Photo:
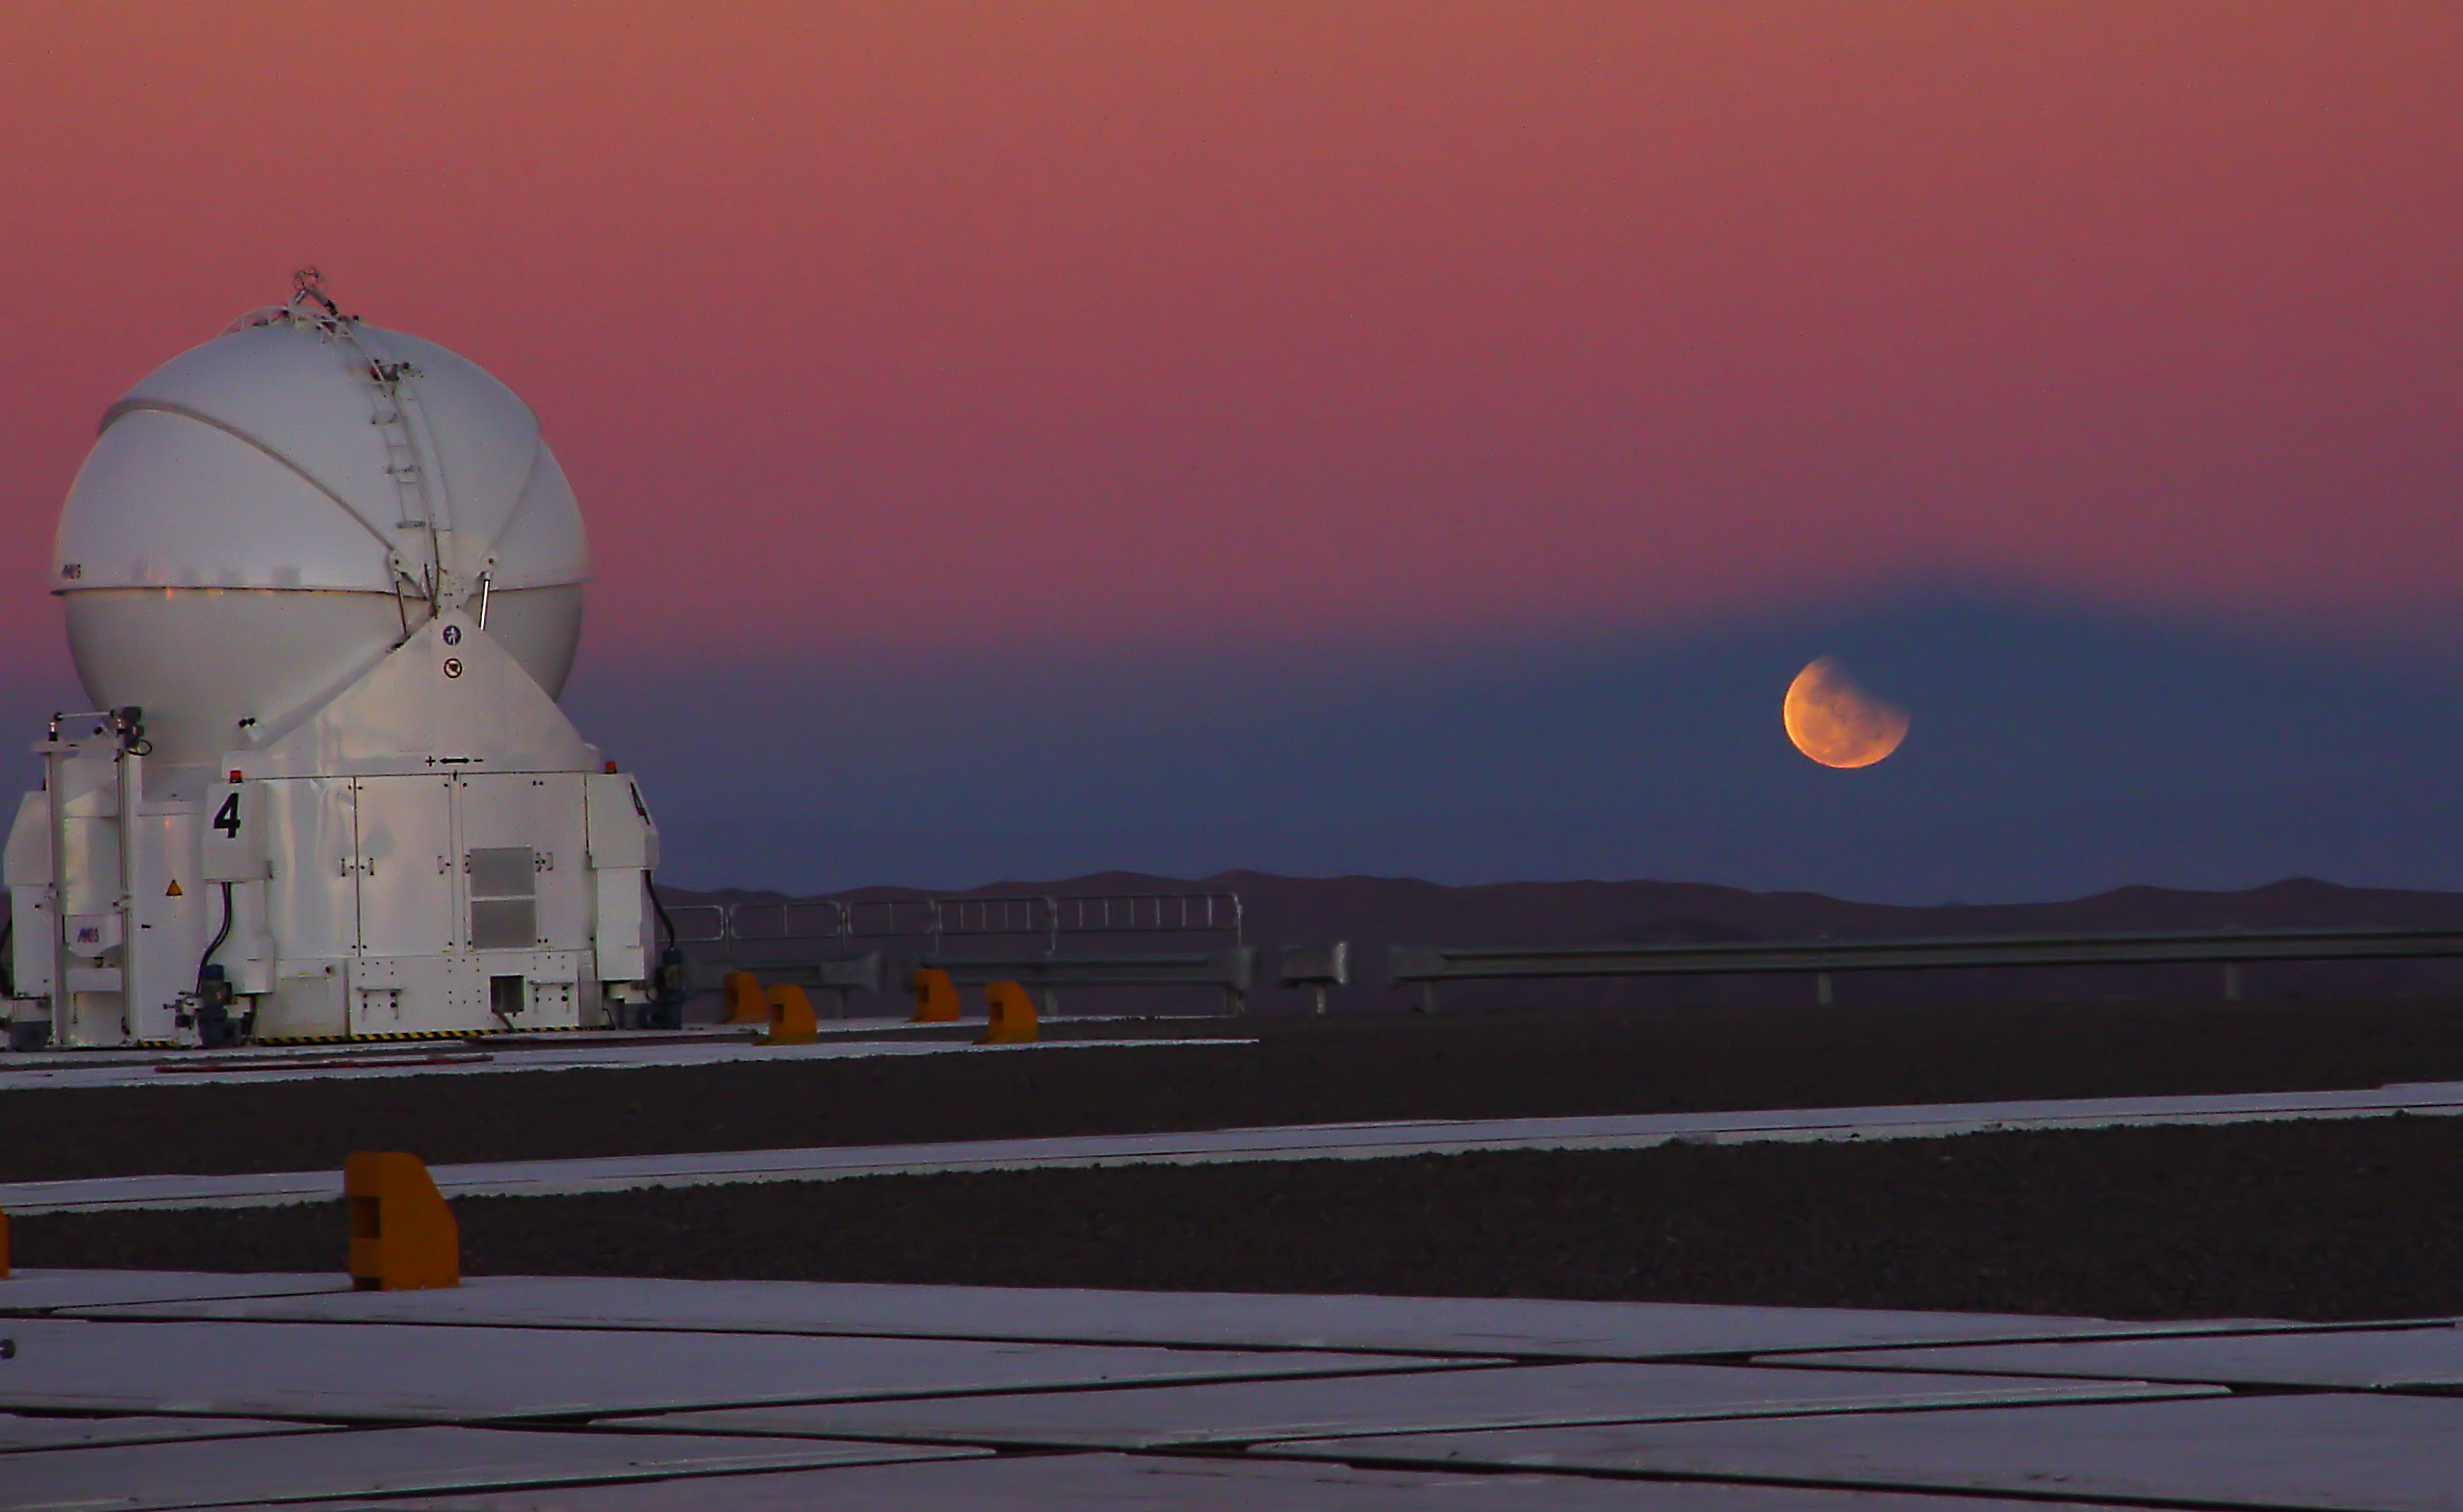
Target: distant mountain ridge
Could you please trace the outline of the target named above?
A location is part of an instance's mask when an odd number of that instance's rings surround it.
[[[1052,881],[1003,882],[959,892],[871,887],[820,896],[847,899],[1229,891],[1241,896],[1246,943],[1259,946],[1260,1004],[1281,1004],[1287,996],[1272,987],[1274,948],[1350,940],[1355,980],[1347,1005],[1365,1008],[1401,1000],[1384,982],[1385,946],[1397,943],[1472,946],[1904,938],[2225,929],[2463,927],[2463,893],[2350,887],[2305,877],[2227,893],[2135,886],[2062,901],[1917,906],[1860,902],[1810,893],[1760,893],[1711,884],[1652,881],[1519,882],[1460,886],[1376,876],[1295,877],[1238,870],[1195,880],[1109,870]],[[1842,1001],[1973,996],[1979,1000],[2221,995],[2221,973],[2206,966],[1868,973],[1840,979]],[[1765,977],[1449,985],[1446,1001],[1467,1007],[1527,1003],[1707,1002],[1755,1000],[1810,991],[1801,980]],[[2273,963],[2243,970],[2247,995],[2380,995],[2435,992],[2463,996],[2463,962]],[[661,889],[671,902],[784,900],[783,894],[728,890],[706,893]],[[1127,945],[1123,937],[1105,937],[1104,949]]]

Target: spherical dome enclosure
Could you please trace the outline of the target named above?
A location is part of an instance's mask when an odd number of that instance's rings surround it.
[[[430,617],[441,593],[458,582],[486,606],[485,628],[552,696],[561,693],[577,643],[589,552],[576,501],[528,406],[475,364],[423,340],[294,306],[260,315],[156,369],[112,407],[63,508],[52,567],[80,677],[98,707],[140,705],[160,758],[200,763],[280,731],[349,686]]]

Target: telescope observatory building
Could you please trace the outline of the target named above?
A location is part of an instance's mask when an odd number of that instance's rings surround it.
[[[306,273],[289,304],[256,312],[146,376],[110,408],[61,513],[51,575],[90,712],[59,715],[39,745],[43,786],[21,800],[7,843],[13,1044],[20,1047],[356,1038],[617,1025],[651,997],[652,940],[646,906],[658,836],[635,779],[607,764],[556,705],[578,643],[589,559],[578,505],[529,408],[500,382],[454,352],[342,314]]]

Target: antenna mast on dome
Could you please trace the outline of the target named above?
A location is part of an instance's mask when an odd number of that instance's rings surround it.
[[[292,295],[283,304],[261,307],[240,316],[224,329],[226,334],[280,323],[299,323],[339,335],[359,322],[359,317],[343,314],[323,288],[323,275],[318,267],[310,264],[292,272]]]
[[[331,315],[337,318],[344,318],[337,305],[323,290],[323,275],[317,265],[309,265],[292,271],[293,291],[290,304],[294,307],[311,301],[320,306]]]

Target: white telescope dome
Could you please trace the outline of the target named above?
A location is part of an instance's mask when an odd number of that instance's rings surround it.
[[[171,763],[202,762],[270,738],[350,684],[442,609],[464,608],[552,697],[561,692],[575,651],[589,565],[585,533],[572,492],[527,405],[485,370],[442,347],[341,315],[305,275],[291,305],[258,312],[147,375],[112,407],[63,508],[52,567],[79,675],[98,707],[140,706],[157,752]]]

